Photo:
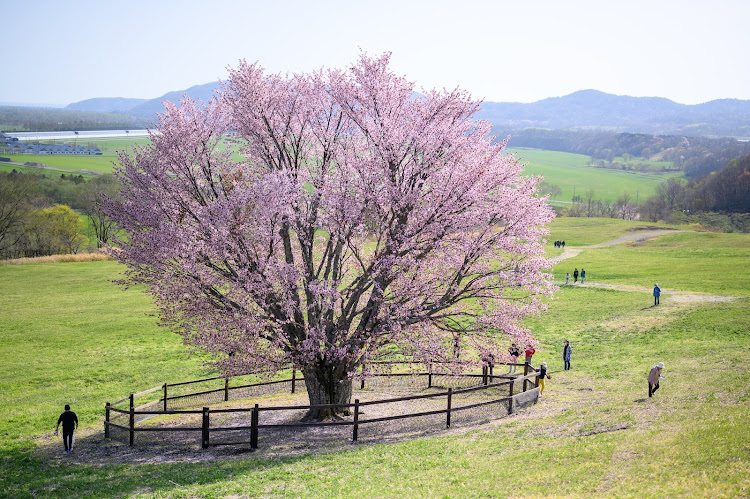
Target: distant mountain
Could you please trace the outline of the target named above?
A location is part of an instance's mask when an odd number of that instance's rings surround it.
[[[718,136],[750,137],[750,100],[723,99],[695,105],[680,104],[665,98],[619,96],[594,90],[583,90],[561,97],[548,98],[532,103],[484,102],[478,117],[492,122],[499,134],[513,129],[530,128],[603,130],[661,135]],[[178,102],[184,95],[207,102],[214,96],[219,84],[215,82],[191,87],[185,90],[170,92],[152,100],[132,99],[90,99],[69,105],[67,109],[84,109],[94,111],[117,111],[136,118],[150,120],[163,110],[163,101]]]
[[[96,112],[119,113],[126,112],[143,103],[148,101],[148,99],[141,99],[116,97],[114,98],[93,98],[70,104],[64,108],[68,110]]]
[[[169,92],[159,97],[153,99],[117,98],[93,98],[70,104],[64,109],[97,112],[112,112],[123,113],[135,118],[154,120],[156,114],[164,111],[164,101],[177,102],[185,95],[195,100],[209,101],[214,95],[215,90],[219,87],[218,83],[214,82],[201,85],[196,85],[185,90]]]
[[[554,129],[603,129],[612,131],[670,135],[750,136],[750,100],[724,99],[696,105],[683,105],[665,98],[618,96],[594,90],[584,90],[562,97],[548,98],[532,103],[508,103],[484,102],[478,117],[492,122],[496,128],[501,130],[536,127]]]
[[[143,102],[131,108],[128,113],[134,116],[142,118],[152,118],[156,113],[160,113],[164,111],[163,102],[168,101],[176,103],[186,95],[195,100],[201,100],[206,103],[215,95],[215,90],[219,89],[219,84],[216,82],[201,85],[197,85],[181,91],[175,91],[165,94],[160,97]]]

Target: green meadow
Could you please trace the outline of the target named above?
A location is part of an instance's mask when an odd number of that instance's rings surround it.
[[[440,435],[384,444],[367,443],[279,456],[263,446],[255,453],[238,450],[209,459],[138,459],[138,452],[119,459],[122,449],[102,439],[103,403],[169,381],[191,379],[210,374],[199,355],[190,352],[177,335],[158,328],[150,298],[140,288],[122,289],[113,284],[122,268],[113,262],[0,265],[0,435],[0,496],[7,497],[326,497],[518,497],[738,497],[750,495],[750,371],[750,295],[750,235],[673,232],[652,240],[586,249],[552,269],[558,280],[567,269],[587,267],[586,286],[561,286],[544,314],[527,319],[541,345],[533,360],[548,362],[552,376],[539,403],[510,417],[489,421],[469,430],[450,430]],[[550,239],[565,238],[569,247],[601,243],[631,233],[643,223],[593,219],[558,219],[552,224]],[[101,446],[101,461],[81,461],[79,455],[61,456],[61,442],[50,434],[64,403],[70,403],[82,422],[77,446]],[[649,400],[645,381],[649,368],[661,360],[666,363],[661,389]],[[561,345],[568,338],[573,346],[572,371],[562,371]],[[664,291],[661,305],[654,308],[650,290],[656,278]]]
[[[653,194],[657,185],[671,178],[681,177],[681,174],[673,173],[663,174],[643,173],[628,171],[589,167],[590,157],[578,154],[523,148],[509,148],[508,151],[513,153],[527,164],[524,170],[525,174],[544,175],[545,181],[560,187],[563,192],[555,201],[571,201],[574,195],[583,197],[590,191],[594,191],[597,199],[608,201],[614,201],[624,193],[628,193],[633,200],[644,200]]]

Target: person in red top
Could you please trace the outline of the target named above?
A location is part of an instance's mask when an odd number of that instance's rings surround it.
[[[532,355],[533,356],[535,352],[535,350],[532,345],[528,344],[525,350],[525,363],[530,365],[531,366]]]

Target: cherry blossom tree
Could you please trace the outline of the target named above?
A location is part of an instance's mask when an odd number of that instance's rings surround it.
[[[537,179],[523,177],[518,159],[503,152],[505,142],[493,142],[488,123],[471,119],[480,106],[461,90],[415,93],[413,84],[389,70],[389,54],[374,59],[363,54],[354,68],[285,76],[267,74],[256,64],[239,63],[214,100],[205,105],[184,99],[179,107],[168,103],[149,145],[121,155],[117,175],[123,183],[122,199],[109,201],[108,213],[126,233],[111,250],[128,267],[126,282],[146,283],[160,311],[162,324],[182,334],[186,342],[212,353],[217,367],[226,375],[254,372],[273,373],[292,364],[302,371],[311,404],[345,404],[351,402],[352,378],[370,373],[373,360],[399,354],[424,363],[452,360],[459,342],[463,361],[449,364],[454,371],[505,358],[509,341],[524,344],[534,341],[521,322],[524,317],[543,308],[540,299],[553,291],[543,255],[544,226],[553,216],[544,198],[536,194]],[[308,417],[323,418],[340,411],[312,410]]]

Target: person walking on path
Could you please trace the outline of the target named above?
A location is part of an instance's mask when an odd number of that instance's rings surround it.
[[[547,374],[547,365],[544,361],[540,366],[540,368],[536,370],[539,374],[538,382],[540,390],[539,394],[541,395],[545,388],[545,379],[551,379],[551,376]]]
[[[64,454],[69,454],[72,452],[73,438],[74,432],[78,427],[78,419],[76,413],[70,410],[70,405],[66,404],[64,408],[66,410],[59,416],[54,433],[56,436],[62,422],[63,430]]]
[[[581,279],[581,284],[584,284],[585,277],[586,275],[585,269],[582,268],[581,271],[580,275]]]
[[[508,350],[509,354],[511,358],[511,365],[509,366],[509,370],[507,374],[512,374],[516,373],[516,365],[518,358],[520,355],[520,351],[515,342]]]
[[[565,241],[563,240],[561,243],[562,248],[564,249],[565,245]]]
[[[529,368],[534,369],[531,365],[532,358],[535,352],[535,350],[531,344],[530,344],[526,346],[525,351],[525,363],[529,365]]]
[[[658,305],[660,302],[660,295],[661,291],[657,282],[654,286],[653,292],[654,300],[654,306]]]
[[[573,275],[574,280],[574,284],[577,283],[579,274],[579,272],[577,268],[575,268]]]
[[[563,350],[564,370],[570,370],[570,363],[572,351],[572,347],[570,345],[568,340],[565,340]]]
[[[567,272],[565,276],[565,284],[568,285],[569,285],[569,283],[570,277],[571,277],[569,272]]]
[[[664,379],[664,376],[661,375],[662,370],[665,366],[663,362],[660,362],[652,368],[649,373],[648,377],[649,393],[649,397],[652,397],[655,392],[659,389],[659,383],[660,379]]]

